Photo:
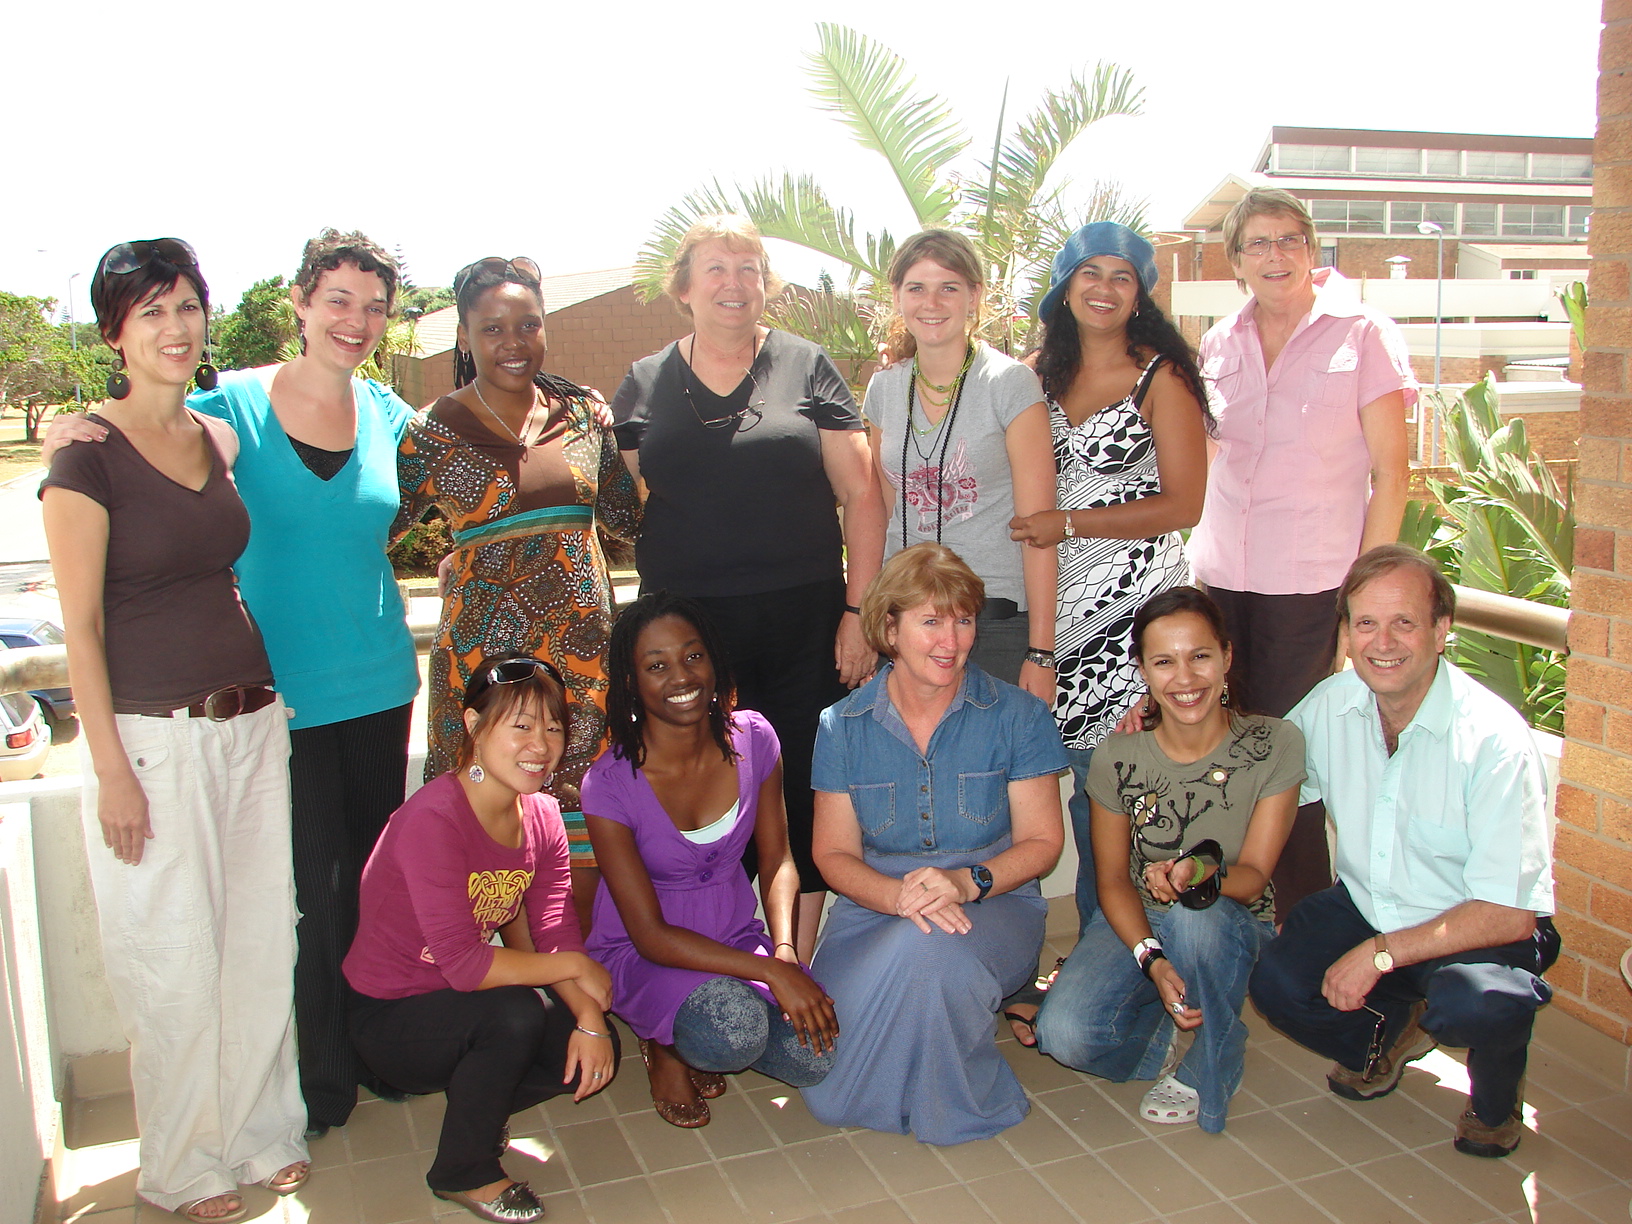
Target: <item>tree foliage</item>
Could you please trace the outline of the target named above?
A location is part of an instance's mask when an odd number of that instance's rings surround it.
[[[1451,478],[1427,480],[1437,506],[1410,503],[1400,539],[1433,554],[1451,580],[1464,586],[1568,608],[1573,560],[1574,503],[1569,488],[1561,488],[1546,463],[1532,452],[1522,418],[1501,422],[1493,375],[1456,397],[1438,396],[1437,410],[1444,427]],[[1564,661],[1559,653],[1478,632],[1461,630],[1451,650],[1452,659],[1516,707],[1536,728],[1563,733]]]
[[[74,405],[78,386],[85,398],[100,397],[104,368],[94,352],[102,347],[82,344],[75,352],[69,328],[51,321],[57,304],[53,299],[22,296],[0,291],[0,404],[23,409],[26,442],[37,441],[39,423],[50,409],[61,404]]]
[[[222,369],[254,368],[282,360],[281,355],[289,343],[297,340],[298,332],[295,316],[285,279],[278,275],[255,282],[243,295],[236,308],[212,326],[212,343],[216,365]]]
[[[918,228],[941,226],[963,229],[975,242],[988,263],[987,338],[1012,351],[1025,342],[1025,314],[1046,286],[1049,261],[1071,231],[1090,220],[1111,219],[1142,230],[1144,206],[1113,183],[1095,183],[1085,197],[1053,174],[1061,154],[1092,124],[1109,116],[1140,114],[1143,94],[1125,69],[1106,63],[1045,92],[1036,107],[1010,131],[1000,111],[990,157],[962,175],[955,168],[969,151],[969,137],[945,100],[918,87],[905,61],[888,48],[843,25],[819,23],[817,51],[808,56],[812,92],[819,106],[837,116],[862,147],[884,158]],[[821,343],[841,362],[853,353],[865,361],[875,353],[889,307],[887,270],[898,240],[885,228],[857,233],[854,213],[830,198],[812,176],[785,172],[743,185],[726,185],[716,180],[695,190],[661,216],[637,259],[637,284],[648,301],[660,295],[668,262],[691,223],[709,213],[734,212],[749,216],[765,236],[798,244],[844,267],[848,281],[841,292],[790,293],[770,308],[771,321]]]

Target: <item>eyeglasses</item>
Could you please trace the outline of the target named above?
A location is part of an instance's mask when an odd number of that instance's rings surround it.
[[[1238,248],[1239,253],[1259,258],[1267,254],[1272,246],[1285,253],[1291,253],[1308,245],[1308,239],[1304,233],[1285,235],[1275,239],[1260,238],[1241,244]]]
[[[198,268],[198,259],[195,251],[186,241],[175,238],[161,238],[152,240],[138,240],[117,244],[104,254],[99,269],[99,275],[123,275],[132,273],[146,266],[156,257],[177,265]]]
[[[1362,1003],[1362,1009],[1377,1018],[1368,1048],[1363,1074],[1368,1079],[1375,1075],[1385,1050],[1384,1043],[1387,1018],[1382,1012]]]
[[[476,701],[490,686],[523,682],[533,679],[540,670],[565,691],[566,685],[561,672],[549,662],[534,657],[508,660],[480,669],[472,674],[466,685],[463,705],[468,710]]]
[[[542,279],[538,265],[531,258],[519,257],[508,259],[501,257],[487,257],[467,265],[456,274],[453,281],[453,288],[457,296],[471,278],[487,273],[494,273],[507,277],[512,274],[519,274],[536,285]]]
[[[742,434],[752,429],[763,417],[764,396],[751,367],[747,372],[754,393],[745,407],[721,417],[704,417],[697,407],[691,391],[691,373],[689,364],[682,358],[682,383],[688,401],[696,418],[705,429],[714,430],[731,429]]]

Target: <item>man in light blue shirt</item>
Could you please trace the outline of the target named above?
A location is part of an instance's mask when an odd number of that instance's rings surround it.
[[[1541,975],[1557,958],[1560,943],[1552,924],[1551,858],[1544,764],[1529,728],[1510,706],[1441,657],[1454,613],[1454,590],[1427,556],[1403,545],[1384,545],[1358,558],[1338,594],[1338,605],[1353,669],[1322,681],[1288,716],[1306,736],[1308,756],[1302,802],[1323,799],[1337,831],[1337,884],[1298,903],[1259,960],[1249,993],[1264,1016],[1299,1043],[1336,1061],[1327,1078],[1332,1092],[1354,1101],[1375,1100],[1396,1088],[1405,1064],[1441,1043],[1467,1049],[1471,1101],[1457,1124],[1455,1147],[1469,1154],[1500,1158],[1516,1148],[1522,1133],[1522,1087],[1534,1012],[1552,997]]]

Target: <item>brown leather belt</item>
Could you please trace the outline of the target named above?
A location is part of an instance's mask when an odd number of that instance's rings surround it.
[[[152,717],[174,717],[183,715],[194,718],[204,718],[218,722],[227,721],[240,715],[252,713],[269,705],[278,697],[274,689],[264,686],[245,686],[233,685],[211,692],[200,702],[182,709],[148,715]]]

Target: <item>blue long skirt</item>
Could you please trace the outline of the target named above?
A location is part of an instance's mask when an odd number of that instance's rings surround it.
[[[991,1137],[1023,1120],[1030,1108],[1023,1089],[996,1047],[994,1018],[1001,1001],[1035,975],[1045,927],[1046,904],[1035,881],[1019,889],[964,908],[974,924],[969,934],[953,935],[934,927],[927,935],[906,918],[876,913],[840,896],[831,909],[811,972],[834,999],[841,1030],[833,1069],[820,1084],[800,1090],[811,1113],[825,1124],[913,1134],[922,1142],[946,1146]]]

